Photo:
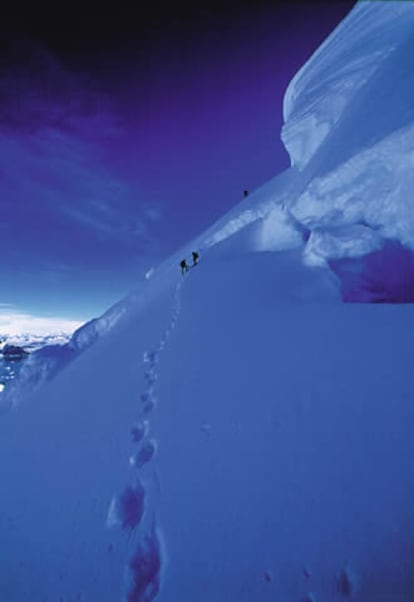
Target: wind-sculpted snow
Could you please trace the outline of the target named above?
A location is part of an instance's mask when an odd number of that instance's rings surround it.
[[[354,224],[354,225],[319,228],[313,229],[304,250],[304,260],[307,265],[317,265],[324,266],[330,260],[363,256],[381,248],[384,241],[382,236],[375,230],[361,224]]]
[[[414,15],[414,7],[412,3],[397,0],[392,2],[359,2],[353,10],[331,34],[293,78],[286,91],[284,99],[284,125],[282,131],[282,139],[290,155],[292,164],[302,169],[306,165],[334,128],[345,111],[349,110],[355,98],[384,65],[386,61],[407,38],[412,35]],[[371,98],[374,104],[377,99]],[[388,87],[384,92],[389,93]]]
[[[295,175],[295,170],[288,170],[281,173],[252,193],[216,222],[191,244],[188,248],[198,248],[202,251],[207,250],[228,240],[257,224],[260,226],[262,222],[273,210],[278,211],[286,204]],[[244,237],[243,246],[250,251],[255,250],[267,250],[262,247],[266,244],[259,234],[260,241],[254,232],[253,236]],[[281,248],[285,248],[282,241]],[[275,244],[273,239],[271,245]]]
[[[412,295],[406,292],[413,275],[406,259],[414,250],[414,214],[412,210],[412,190],[414,186],[413,158],[414,154],[414,127],[411,123],[380,140],[373,146],[358,153],[331,171],[324,172],[314,178],[297,198],[291,202],[290,211],[300,223],[308,228],[311,233],[304,249],[304,261],[309,265],[324,265],[335,266],[335,271],[342,280],[345,301],[357,301],[370,302],[381,299],[385,302],[398,302],[398,290],[401,294],[399,302],[411,302]],[[387,262],[387,269],[379,270],[372,260],[350,262],[349,260],[371,255],[381,257]],[[375,294],[365,285],[369,280],[376,281]],[[389,248],[398,249],[398,244],[407,250],[389,254]],[[355,281],[355,273],[363,272],[363,280]],[[359,127],[356,119],[354,127]]]
[[[327,229],[355,224],[362,224],[374,230],[372,251],[378,244],[378,236],[397,239],[414,249],[414,214],[412,210],[412,191],[414,184],[414,123],[389,135],[373,146],[358,153],[332,171],[316,176],[292,205],[291,209],[296,218],[311,229]]]
[[[360,2],[293,79],[286,93],[284,138],[291,136],[292,161],[301,168],[283,205],[297,231],[303,228],[310,234],[304,240],[303,258],[307,265],[326,265],[332,267],[333,263],[369,255],[387,247],[390,241],[398,242],[409,250],[414,250],[414,215],[412,208],[414,137],[414,88],[410,74],[412,70],[412,32],[414,28],[414,4],[402,2]],[[260,236],[265,241],[264,248],[281,248],[281,242],[294,245],[294,238],[287,236],[286,225],[275,210],[263,219]],[[344,300],[358,300],[357,291],[361,292],[361,302],[377,298],[396,299],[395,291],[405,289],[400,285],[382,283],[382,288],[394,292],[382,295],[367,294],[361,282],[350,289],[348,263],[336,264],[336,274],[347,281],[343,282]],[[373,262],[364,262],[364,281],[371,279],[366,274]],[[357,85],[349,86],[347,78],[354,78]],[[401,301],[405,302],[411,296],[403,293]],[[379,273],[377,269],[372,278],[377,281]],[[391,272],[382,271],[384,279]]]
[[[109,332],[118,322],[127,311],[128,307],[131,303],[131,299],[126,299],[124,302],[118,303],[107,311],[99,318],[91,320],[76,330],[68,344],[68,347],[76,352],[85,350],[93,344],[101,336]]]

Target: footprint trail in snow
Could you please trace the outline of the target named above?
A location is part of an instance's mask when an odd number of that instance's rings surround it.
[[[111,505],[110,512],[111,516],[116,518],[107,522],[121,526],[130,535],[133,549],[127,565],[127,582],[125,598],[125,602],[152,602],[158,594],[161,583],[161,575],[164,555],[162,551],[163,545],[161,532],[154,515],[150,528],[137,532],[138,527],[142,524],[145,512],[145,504],[148,493],[143,482],[138,473],[125,487],[123,491]],[[144,352],[143,359],[145,370],[144,374],[146,385],[140,396],[140,419],[130,430],[131,440],[138,448],[131,456],[129,460],[130,466],[140,472],[150,463],[157,451],[157,440],[153,437],[149,437],[150,425],[150,415],[158,401],[156,387],[158,376],[158,366],[160,355],[177,323],[181,308],[181,280],[175,287],[170,323],[163,334],[158,344],[154,349]]]

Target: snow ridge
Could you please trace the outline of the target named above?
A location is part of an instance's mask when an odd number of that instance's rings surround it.
[[[414,8],[411,2],[400,1],[386,2],[364,2],[359,2],[295,75],[289,84],[284,97],[283,110],[284,122],[281,138],[291,158],[291,165],[303,169],[326,140],[356,97],[383,67],[406,39],[412,40]]]
[[[117,519],[114,521],[132,536],[133,548],[126,569],[126,589],[125,602],[152,602],[159,592],[161,585],[161,575],[165,557],[161,530],[154,514],[149,528],[142,528],[137,536],[137,530],[143,521],[145,509],[145,502],[150,493],[140,473],[146,468],[157,452],[157,440],[153,437],[149,437],[149,416],[154,409],[158,401],[156,389],[156,384],[158,380],[158,367],[160,356],[170,336],[176,325],[181,309],[181,280],[175,286],[171,319],[158,344],[152,349],[143,353],[146,387],[140,396],[141,406],[139,422],[132,426],[130,433],[133,443],[139,448],[131,456],[129,460],[130,466],[139,472],[138,476],[134,475],[131,483],[127,484],[117,500],[111,504],[109,522],[113,524],[112,518],[115,506]]]

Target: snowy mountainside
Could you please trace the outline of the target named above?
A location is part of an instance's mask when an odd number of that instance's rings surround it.
[[[128,297],[115,304],[100,317],[91,320],[81,326],[70,336],[52,336],[41,338],[23,336],[19,337],[13,337],[12,341],[20,341],[22,345],[25,344],[27,349],[32,351],[20,369],[17,378],[10,383],[2,394],[0,401],[0,406],[7,407],[17,403],[28,394],[52,378],[62,369],[90,347],[101,337],[110,332],[115,325],[119,322],[132,306],[137,305],[137,300],[139,296],[140,284]]]
[[[282,137],[295,167],[280,174],[241,202],[204,233],[148,274],[150,278],[164,278],[166,274],[175,272],[177,263],[194,249],[204,251],[244,229],[243,244],[253,251],[274,251],[303,246],[304,261],[309,265],[324,265],[330,268],[344,281],[341,259],[359,258],[380,251],[388,239],[394,239],[414,250],[414,226],[410,192],[413,185],[413,155],[414,89],[411,85],[410,71],[414,25],[414,4],[397,1],[392,3],[363,1],[358,4],[299,71],[289,85],[285,95]],[[15,400],[54,375],[107,331],[135,304],[147,287],[144,281],[134,292],[99,318],[81,327],[73,336],[68,346],[39,350],[26,364],[17,383],[3,397],[3,401]],[[306,140],[317,135],[316,147],[308,148]],[[368,301],[371,297],[362,289],[359,300]],[[363,274],[366,266],[360,261],[356,269]],[[348,290],[343,290],[343,298],[348,299]],[[316,122],[321,122],[321,137]]]
[[[44,387],[0,422],[0,466],[6,487],[0,499],[0,534],[8,553],[0,557],[0,589],[10,602],[38,599],[160,601],[299,600],[312,593],[323,602],[346,599],[344,592],[352,591],[352,600],[365,602],[374,590],[376,602],[388,602],[398,584],[401,602],[410,600],[411,574],[409,568],[414,487],[411,391],[414,385],[411,368],[414,341],[406,323],[413,318],[413,306],[342,305],[325,268],[300,266],[300,250],[254,253],[231,253],[230,242],[222,255],[216,250],[186,276],[151,284],[157,293]],[[125,357],[116,352],[122,346]]]
[[[333,270],[342,283],[344,299],[368,301],[379,296],[365,290],[367,265],[359,260],[352,268],[362,274],[360,283],[352,282],[352,294],[348,290],[350,280],[341,260],[358,259],[380,251],[390,238],[414,250],[414,222],[410,194],[413,184],[413,147],[414,92],[409,75],[412,61],[412,32],[414,28],[414,5],[402,2],[383,3],[360,2],[291,81],[285,96],[285,122],[282,135],[295,167],[280,174],[241,202],[189,245],[151,272],[150,279],[161,278],[176,271],[176,265],[195,248],[202,252],[245,229],[243,244],[256,251],[274,251],[303,246],[304,261],[309,265],[324,265]],[[29,358],[16,383],[3,394],[3,402],[16,401],[30,390],[52,377],[64,366],[86,349],[127,311],[147,288],[147,282],[142,282],[139,290],[109,310],[108,314],[78,329],[68,346],[43,349]],[[319,131],[314,122],[320,120],[324,133],[311,152],[305,141]],[[292,147],[303,149],[300,157]],[[378,273],[376,280],[389,277]],[[407,267],[404,257],[398,262]],[[400,278],[408,278],[404,271]],[[389,297],[395,299],[394,291]]]
[[[6,407],[18,403],[28,394],[52,378],[65,367],[104,336],[128,314],[139,310],[153,294],[152,290],[159,290],[153,283],[160,283],[162,287],[166,279],[175,279],[179,262],[184,256],[190,262],[191,250],[198,249],[203,255],[209,249],[239,233],[243,242],[241,246],[249,251],[255,250],[282,249],[297,245],[302,238],[299,222],[293,221],[284,214],[279,218],[277,227],[279,234],[276,243],[272,226],[271,242],[266,243],[266,234],[262,235],[261,230],[262,219],[274,208],[279,207],[286,197],[291,175],[290,170],[275,177],[229,211],[203,233],[160,265],[149,270],[145,279],[138,283],[132,292],[105,312],[102,316],[89,321],[76,330],[66,344],[54,341],[31,354],[19,374],[18,378],[3,393],[0,399],[0,404]],[[236,248],[234,242],[231,242],[232,249]]]
[[[400,149],[409,127],[410,89],[401,88],[404,126],[391,131],[369,98],[377,86],[369,78],[355,93],[304,169],[294,166],[251,194],[204,233],[155,269],[136,294],[120,302],[105,336],[96,336],[96,322],[79,334],[79,345],[95,343],[14,409],[0,419],[0,473],[5,486],[0,497],[0,536],[5,554],[0,555],[0,592],[7,601],[162,602],[271,602],[409,602],[413,599],[414,491],[414,430],[413,307],[408,276],[414,272],[411,220],[405,224],[411,175],[408,168],[409,141]],[[363,35],[364,26],[379,35],[391,22],[393,51],[378,62],[374,78],[402,77],[403,70],[392,69],[392,56],[407,59],[407,29],[413,24],[414,12],[398,3],[365,2],[356,6],[334,35],[338,72],[355,30],[360,31],[359,53],[370,53],[371,38]],[[199,249],[200,263],[182,277],[178,261]],[[369,110],[379,127],[375,145],[360,120]],[[400,158],[393,165],[384,184],[383,166],[393,153]],[[351,124],[362,134],[357,141],[347,138]],[[342,302],[345,300],[381,301],[381,305]],[[323,48],[309,64],[317,71]]]

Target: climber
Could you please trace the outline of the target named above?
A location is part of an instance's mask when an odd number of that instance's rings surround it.
[[[197,265],[198,261],[198,258],[199,256],[197,252],[193,251],[192,253],[193,261],[193,265],[192,267]]]
[[[249,193],[248,190],[244,190],[244,197],[247,197]]]
[[[182,270],[182,274],[184,274],[184,272],[187,272],[189,268],[187,264],[184,258],[180,263],[180,266]]]

